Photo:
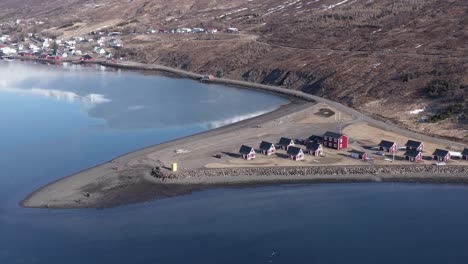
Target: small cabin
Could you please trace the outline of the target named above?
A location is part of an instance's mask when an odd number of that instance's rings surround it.
[[[353,158],[362,160],[366,160],[367,158],[367,153],[361,151],[353,150],[350,152],[350,156]]]
[[[294,146],[290,146],[287,152],[289,158],[296,161],[303,160],[304,158],[304,153],[302,149]]]
[[[288,138],[282,137],[279,142],[279,144],[278,144],[280,148],[284,150],[288,150],[290,146],[295,146],[294,140]]]
[[[348,138],[346,135],[338,133],[327,131],[323,136],[323,145],[327,147],[339,150],[342,149],[346,149],[348,146]]]
[[[418,162],[422,161],[422,152],[417,150],[407,150],[404,155],[406,160],[413,162]]]
[[[462,151],[461,155],[462,153],[462,160],[467,160],[468,162],[468,148],[466,148]]]
[[[315,156],[319,156],[323,155],[323,148],[321,144],[319,143],[313,142],[309,142],[306,146],[307,151],[310,155]]]
[[[271,155],[275,153],[276,153],[276,149],[274,144],[269,142],[263,141],[262,141],[259,148],[260,148],[261,152],[266,155]]]
[[[406,144],[405,143],[406,149],[407,150],[411,150],[424,151],[424,145],[423,143],[418,141],[408,140]]]
[[[397,144],[395,142],[384,140],[382,140],[379,145],[379,150],[382,151],[392,153],[396,153],[397,151]]]
[[[450,160],[451,156],[450,157],[450,152],[447,150],[436,149],[432,155],[434,160],[441,162],[446,162]]]
[[[244,145],[242,145],[239,151],[243,159],[248,160],[255,159],[256,155],[256,153],[253,147],[248,146]]]

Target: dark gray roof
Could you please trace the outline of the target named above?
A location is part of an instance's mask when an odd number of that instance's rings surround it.
[[[242,154],[250,154],[253,149],[252,147],[244,145],[242,145],[239,152]]]
[[[263,141],[262,141],[259,148],[263,150],[269,150],[273,145],[274,147],[274,144],[269,142]]]
[[[292,139],[287,138],[283,137],[282,137],[279,142],[279,145],[284,146],[289,146],[291,143],[292,141],[293,143]]]
[[[433,154],[433,156],[445,157],[446,156],[449,154],[449,151],[447,150],[436,149]]]
[[[364,152],[355,150],[351,150],[351,153],[355,153],[360,155],[364,155],[366,153]]]
[[[413,148],[417,148],[423,143],[421,142],[410,140],[408,140],[406,144],[405,145],[405,146]]]
[[[339,139],[340,138],[344,135],[342,134],[333,132],[327,131],[323,136]]]
[[[415,157],[416,157],[422,152],[415,150],[409,150],[405,152],[404,156]]]
[[[465,148],[462,153],[462,155],[468,155],[468,148]]]
[[[309,150],[315,151],[319,148],[321,144],[313,142],[309,142],[306,147]]]
[[[383,140],[382,140],[379,145],[379,147],[390,148],[397,143],[389,141]]]
[[[315,141],[320,141],[320,143],[323,139],[323,137],[321,136],[313,135],[309,137],[308,140]]]
[[[292,146],[288,149],[287,154],[290,155],[298,155],[300,153],[301,149],[302,148]]]

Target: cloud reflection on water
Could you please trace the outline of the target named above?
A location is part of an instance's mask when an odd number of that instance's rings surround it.
[[[286,99],[258,92],[215,85],[207,85],[191,80],[171,78],[156,76],[145,76],[137,73],[124,71],[117,74],[110,72],[103,74],[103,70],[76,65],[64,67],[39,65],[31,63],[14,62],[9,64],[0,63],[0,72],[6,72],[0,83],[0,92],[13,92],[31,95],[38,95],[70,103],[82,103],[84,111],[88,116],[105,120],[109,127],[117,129],[159,129],[198,126],[206,128],[214,128],[263,114],[287,103]]]

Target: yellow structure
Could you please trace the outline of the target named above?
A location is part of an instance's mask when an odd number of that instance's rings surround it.
[[[171,167],[173,172],[177,172],[177,163],[172,163],[172,166]]]

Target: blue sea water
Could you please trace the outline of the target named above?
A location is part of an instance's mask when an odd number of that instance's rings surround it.
[[[41,185],[135,149],[199,132],[269,111],[287,102],[282,98],[253,91],[202,84],[194,81],[106,69],[97,66],[87,67],[76,65],[59,66],[0,61],[0,263],[215,263],[468,263],[468,186],[377,183],[373,184],[332,184],[288,185],[235,189],[210,189],[188,195],[109,209],[61,210],[27,209],[19,207],[18,202],[26,195]]]

